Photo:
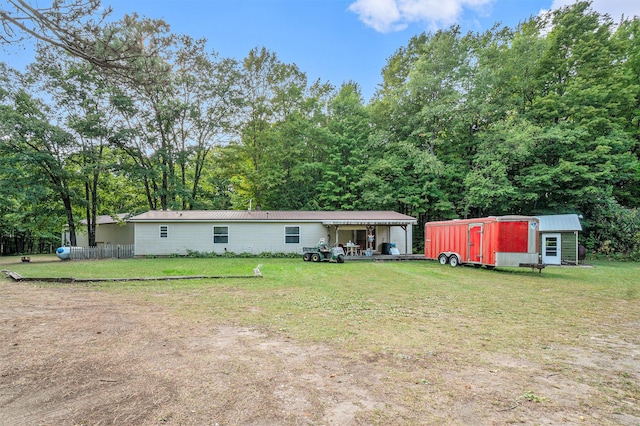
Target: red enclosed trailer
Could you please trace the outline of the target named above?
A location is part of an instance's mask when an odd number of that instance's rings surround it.
[[[539,223],[538,218],[526,216],[501,216],[472,219],[430,222],[425,225],[425,255],[427,259],[436,259],[442,264],[449,263],[452,267],[461,264],[472,264],[489,268],[496,267],[524,266],[541,269],[538,253]]]

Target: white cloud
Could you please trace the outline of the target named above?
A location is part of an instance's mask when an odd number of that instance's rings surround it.
[[[491,4],[496,0],[357,0],[349,6],[349,10],[357,14],[362,22],[378,31],[383,33],[402,30],[407,27],[410,22],[427,22],[431,28],[438,28],[454,24],[460,17],[464,9],[473,9],[480,12],[487,6]]]
[[[388,32],[394,30],[399,30],[404,29],[406,25],[397,24],[400,19],[400,13],[395,0],[358,0],[349,6],[349,10],[357,14],[362,22],[380,32]]]
[[[627,18],[632,18],[635,16],[640,16],[640,1],[636,0],[593,0],[591,8],[601,14],[608,14],[615,22],[619,22],[623,15]],[[556,9],[575,3],[577,0],[553,0],[551,7],[551,9]]]
[[[464,11],[469,9],[483,15],[497,2],[504,1],[520,1],[518,0],[355,0],[348,8],[351,12],[355,13],[363,23],[379,32],[384,33],[403,30],[411,23],[420,22],[426,23],[430,30],[449,26],[459,21]],[[607,14],[617,23],[623,15],[627,18],[632,18],[640,15],[640,0],[592,0],[592,8],[600,14]],[[574,3],[579,0],[553,0],[549,10],[557,9]],[[541,10],[541,14],[548,10]]]

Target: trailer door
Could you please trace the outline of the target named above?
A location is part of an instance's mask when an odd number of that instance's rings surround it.
[[[482,238],[483,224],[469,224],[469,233],[468,262],[482,262]]]

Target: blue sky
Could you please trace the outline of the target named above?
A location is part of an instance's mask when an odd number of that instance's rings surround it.
[[[541,12],[568,4],[574,0],[103,0],[103,4],[111,4],[115,18],[134,12],[146,17],[164,19],[174,32],[208,40],[208,47],[224,57],[231,57],[242,60],[253,47],[264,47],[276,53],[281,62],[295,63],[313,81],[317,79],[337,86],[351,79],[361,85],[365,102],[369,100],[382,80],[380,74],[388,58],[414,35],[458,24],[465,31],[484,31],[497,22],[511,27]],[[622,16],[640,16],[640,0],[593,0],[593,8],[601,13],[609,13],[616,21]],[[0,60],[20,69],[33,58],[30,48],[6,47],[0,50]]]

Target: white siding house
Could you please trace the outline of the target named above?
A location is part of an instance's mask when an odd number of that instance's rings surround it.
[[[322,238],[329,244],[354,244],[364,248],[368,245],[373,251],[380,251],[392,242],[401,254],[412,253],[412,226],[417,222],[415,218],[394,212],[382,211],[339,212],[301,211],[150,211],[130,219],[135,229],[135,256],[159,255],[186,255],[189,251],[221,254],[226,252],[259,254],[264,252],[275,253],[302,253],[303,247],[314,246]]]
[[[101,246],[134,245],[134,226],[128,222],[130,214],[120,214],[115,217],[105,215],[96,217],[96,245]],[[86,220],[82,220],[76,231],[76,245],[80,247],[88,247],[89,245]],[[69,243],[68,229],[63,232],[63,238],[62,245],[65,246]]]

